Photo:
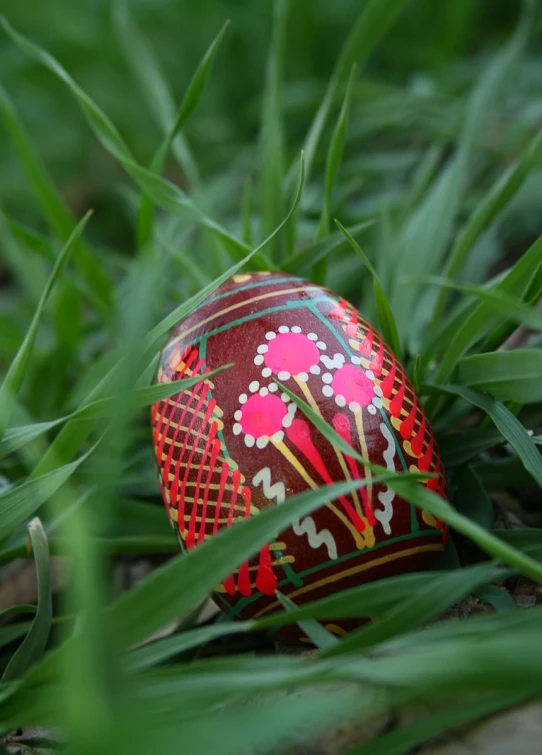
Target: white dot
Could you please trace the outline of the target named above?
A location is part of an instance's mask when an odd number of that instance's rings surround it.
[[[332,375],[329,373],[324,373],[322,376],[322,381],[325,383],[330,384],[332,381]]]
[[[342,408],[343,407],[346,405],[346,401],[344,396],[339,394],[339,395],[336,396],[335,400],[337,405]]]
[[[245,394],[244,393],[239,396],[239,403],[242,404],[246,403],[248,396]]]
[[[254,364],[258,366],[262,364],[264,362],[264,358],[263,355],[257,355],[254,359]]]
[[[289,379],[290,377],[290,373],[286,371],[280,371],[278,374],[278,379],[282,381],[285,381]]]
[[[316,375],[320,374],[320,369],[319,365],[314,365],[310,367],[310,371],[311,373]]]
[[[260,437],[256,440],[256,445],[259,449],[263,449],[267,446],[269,441],[269,437],[265,435]]]
[[[282,442],[284,438],[284,432],[282,431],[278,431],[271,438],[273,442]]]
[[[306,372],[302,372],[297,375],[297,377],[298,379],[305,382],[307,381],[309,377],[307,373]]]
[[[276,392],[278,389],[278,385],[275,383],[273,382],[269,384],[268,388],[270,392]]]
[[[292,332],[297,333],[301,333],[301,328],[298,326],[294,326],[291,328]]]
[[[378,397],[382,397],[383,395],[382,388],[381,390],[380,386],[375,386],[374,388],[374,392]]]
[[[259,392],[260,396],[266,396],[268,393],[269,392],[267,387],[262,387]]]
[[[281,398],[284,403],[288,403],[290,400],[289,396],[285,393],[282,393],[281,396]]]
[[[369,404],[367,408],[370,414],[374,415],[375,413],[376,415],[376,407],[371,404]]]
[[[241,433],[242,429],[241,425],[239,423],[235,423],[233,426],[233,431],[234,435],[238,435]]]
[[[267,333],[266,334],[265,336],[267,340],[271,340],[275,338],[276,337],[276,333],[271,331]]]
[[[272,371],[270,368],[266,367],[262,370],[262,377],[267,378],[271,376],[272,372]]]
[[[376,397],[374,399],[373,397],[372,404],[377,408],[382,408],[382,402],[380,398]]]
[[[249,385],[249,390],[253,393],[259,390],[259,382],[257,381],[252,381]]]
[[[268,350],[268,346],[265,344],[258,346],[257,351],[261,354],[265,354]]]
[[[290,427],[294,418],[294,416],[288,413],[289,414],[286,414],[282,421],[282,424],[284,428],[286,428]]]
[[[236,410],[234,414],[234,419],[238,421],[239,420],[241,419],[242,415],[242,414],[241,410]]]
[[[254,446],[255,442],[255,438],[252,435],[248,434],[244,436],[244,441],[246,445],[246,446],[250,448]]]
[[[360,409],[360,404],[354,401],[349,403],[349,409],[353,412],[359,411]]]
[[[288,333],[290,329],[289,328],[288,326],[283,325],[278,328],[279,333],[283,334]]]
[[[354,355],[351,356],[351,361],[353,364],[360,365],[361,363],[361,361],[359,357]]]
[[[318,341],[316,345],[321,350],[325,350],[327,349],[327,345],[322,341]]]
[[[310,340],[315,341],[319,340],[318,339],[318,336],[314,333],[312,332],[307,335],[307,336]]]
[[[375,380],[375,376],[373,372],[370,370],[366,370],[366,375],[369,379],[373,381]]]
[[[322,392],[325,396],[330,397],[333,395],[333,390],[330,385],[324,385],[322,389]]]

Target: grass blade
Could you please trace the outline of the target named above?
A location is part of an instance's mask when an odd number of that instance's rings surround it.
[[[460,360],[457,366],[456,379],[459,384],[490,394],[494,398],[500,401],[514,401],[522,405],[542,401],[542,351],[538,349],[519,349],[512,351],[501,351],[474,355],[466,357]]]
[[[531,142],[519,160],[512,166],[508,170],[484,196],[472,214],[456,240],[446,262],[443,273],[444,278],[455,278],[465,262],[473,246],[490,224],[506,207],[516,195],[531,172],[537,165],[542,157],[542,131],[540,131]],[[445,308],[448,298],[448,291],[442,290],[439,295],[434,309],[433,320],[438,320]]]
[[[111,609],[111,615],[118,623],[120,634],[127,646],[140,641],[178,615],[189,610],[202,599],[231,571],[265,544],[275,533],[283,530],[295,519],[310,513],[327,501],[365,485],[367,480],[345,482],[305,492],[287,500],[279,507],[269,507],[258,515],[238,523],[233,527],[223,530],[193,550],[168,563],[115,602]],[[373,483],[390,477],[390,473],[373,478]],[[186,588],[179,592],[178,584],[184,584]]]
[[[274,229],[284,213],[284,198],[282,186],[284,166],[283,141],[281,118],[281,91],[285,42],[285,23],[289,0],[273,0],[272,39],[267,63],[266,78],[263,100],[261,143],[261,232],[264,237]],[[270,257],[276,263],[285,256],[283,233],[275,237],[270,249]]]
[[[4,672],[2,682],[10,681],[20,677],[31,666],[41,660],[47,644],[52,624],[52,600],[49,551],[47,536],[39,519],[35,518],[30,522],[28,529],[36,564],[38,596],[37,612],[30,629],[23,642],[12,656],[9,663]]]
[[[321,625],[318,621],[310,620],[302,620],[297,623],[301,629],[319,650],[327,650],[337,645],[338,639]],[[286,611],[291,611],[297,608],[296,604],[288,597],[277,591],[276,596]]]
[[[58,257],[45,287],[26,335],[23,342],[11,364],[0,388],[0,441],[3,436],[13,409],[14,403],[21,387],[32,352],[36,335],[42,314],[50,294],[66,265],[70,255],[73,251],[92,213],[88,212],[73,231]]]
[[[361,69],[370,55],[404,8],[408,0],[369,0],[364,6],[343,47],[326,90],[324,97],[314,118],[305,141],[304,149],[306,157],[306,165],[307,181],[310,176],[314,157],[328,117],[341,84],[355,62]]]
[[[75,461],[60,467],[46,474],[27,481],[0,494],[0,539],[7,537],[13,530],[36,512],[42,504],[52,496],[69,478],[89,456],[93,452],[94,447]]]
[[[365,266],[373,277],[373,290],[375,302],[382,332],[385,340],[390,347],[397,358],[401,360],[401,349],[398,331],[394,315],[379,278],[372,264],[359,245],[351,235],[338,220],[335,220],[336,225],[348,241],[350,245],[362,260]]]
[[[357,651],[388,640],[402,633],[414,630],[426,622],[440,615],[454,603],[464,598],[477,588],[506,575],[505,571],[490,563],[480,565],[470,569],[467,575],[464,570],[456,570],[435,579],[411,596],[407,597],[375,623],[362,627],[349,635],[333,646],[321,653],[321,657],[329,657]]]
[[[531,437],[515,416],[502,404],[490,397],[469,388],[455,385],[443,385],[438,388],[445,392],[459,397],[487,413],[503,436],[516,451],[525,468],[542,487],[542,457]]]

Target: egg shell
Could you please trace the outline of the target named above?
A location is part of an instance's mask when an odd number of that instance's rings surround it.
[[[184,550],[191,549],[221,529],[306,490],[339,481],[372,475],[363,466],[329,443],[279,387],[277,379],[305,401],[365,458],[390,470],[432,472],[437,476],[423,484],[447,497],[445,474],[426,414],[402,367],[377,331],[346,300],[307,280],[279,273],[238,274],[220,287],[173,330],[160,358],[157,381],[163,383],[201,374],[233,361],[234,367],[152,406],[153,435],[160,485],[168,515]],[[281,608],[275,590],[287,595],[298,605],[380,578],[434,566],[445,544],[446,527],[396,495],[386,485],[369,483],[366,488],[331,502],[280,533],[253,558],[216,588],[215,601],[232,618],[259,618]],[[348,622],[325,624],[335,634],[343,634]],[[285,631],[291,640],[301,632],[295,627]]]

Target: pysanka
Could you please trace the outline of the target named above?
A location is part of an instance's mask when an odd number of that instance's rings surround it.
[[[279,273],[257,273],[234,276],[174,329],[162,353],[157,379],[161,383],[199,375],[232,361],[235,366],[152,407],[152,423],[161,489],[168,514],[184,549],[191,549],[218,531],[302,491],[343,480],[369,476],[366,488],[334,500],[281,533],[216,589],[215,599],[231,617],[253,618],[266,615],[281,606],[274,593],[279,589],[298,605],[342,589],[386,576],[431,567],[443,549],[446,528],[427,513],[418,511],[383,484],[371,484],[369,470],[328,442],[281,389],[277,380],[302,398],[364,457],[391,470],[433,472],[437,475],[424,484],[445,496],[445,475],[429,422],[403,368],[379,334],[349,303],[321,287],[303,279]],[[343,633],[343,625],[327,625],[332,631]]]

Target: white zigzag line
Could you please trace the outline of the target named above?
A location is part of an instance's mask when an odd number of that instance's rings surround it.
[[[321,545],[325,545],[328,553],[328,557],[334,561],[337,557],[337,549],[335,541],[329,530],[325,529],[318,533],[316,529],[316,524],[311,516],[307,516],[300,522],[298,521],[293,523],[292,528],[296,535],[301,536],[306,535],[311,548],[318,549]],[[284,483],[280,482],[271,484],[271,471],[269,467],[265,467],[258,472],[253,478],[253,483],[256,487],[261,484],[263,489],[264,495],[270,500],[275,499],[278,503],[282,503],[286,499]]]
[[[264,495],[270,500],[276,499],[277,503],[281,503],[286,499],[284,483],[280,482],[271,484],[271,472],[269,467],[265,467],[256,474],[253,479],[253,484],[256,486],[262,484]]]
[[[382,509],[375,509],[374,513],[376,518],[380,521],[386,534],[391,534],[391,528],[390,523],[393,513],[392,502],[395,496],[395,492],[386,485],[386,489],[378,494],[378,498],[384,508]],[[394,439],[389,429],[385,423],[380,423],[380,429],[388,444],[387,448],[383,453],[384,460],[389,471],[395,471],[394,459],[396,450]]]
[[[311,548],[318,549],[321,545],[325,545],[328,553],[328,557],[334,561],[337,557],[337,549],[335,541],[329,530],[323,529],[318,534],[314,520],[311,516],[307,516],[300,522],[295,522],[292,526],[295,533],[299,536],[306,535]]]

